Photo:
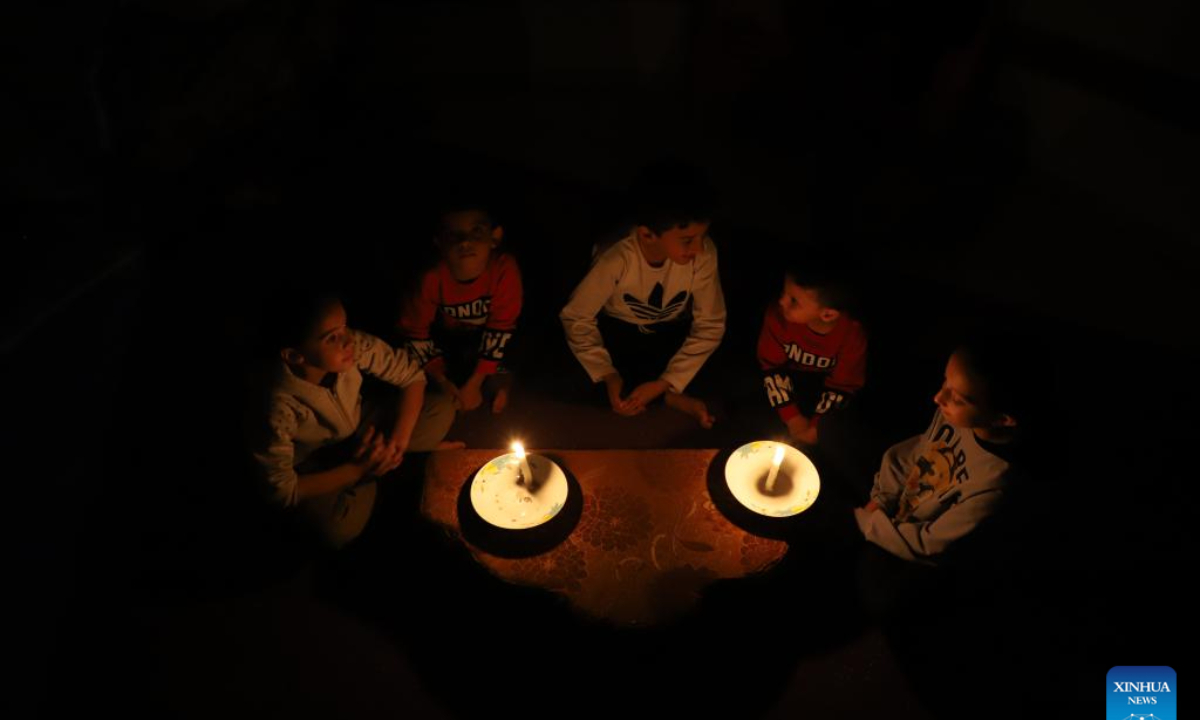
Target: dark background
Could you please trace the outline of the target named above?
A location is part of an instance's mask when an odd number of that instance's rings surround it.
[[[319,271],[346,287],[352,318],[370,329],[386,330],[392,294],[428,247],[425,210],[434,188],[461,175],[490,179],[528,283],[527,327],[554,341],[554,313],[586,265],[588,248],[620,223],[619,194],[639,164],[670,153],[706,168],[722,196],[714,228],[731,315],[727,349],[751,344],[780,257],[808,241],[851,248],[870,284],[863,313],[874,329],[873,381],[885,397],[923,404],[937,384],[945,336],[970,319],[1010,316],[1046,337],[1044,397],[1062,434],[1044,498],[1056,521],[1046,537],[1041,590],[1014,614],[1044,630],[1043,665],[1072,666],[1053,680],[1095,712],[1101,677],[1112,664],[1181,664],[1186,514],[1194,472],[1181,459],[1195,430],[1196,168],[1200,163],[1196,5],[1188,2],[869,2],[671,1],[357,2],[330,0],[175,0],[168,2],[27,3],[6,7],[0,178],[5,285],[3,348],[10,431],[5,434],[10,604],[6,653],[17,661],[5,699],[21,713],[97,705],[188,715],[189,700],[160,687],[151,707],[138,674],[157,661],[128,638],[147,595],[146,562],[208,559],[193,575],[216,576],[234,551],[213,554],[210,507],[240,496],[233,475],[257,311],[285,270]],[[916,432],[928,406],[900,417]],[[227,597],[238,597],[240,584],[211,580]],[[1015,667],[994,689],[1026,679]]]

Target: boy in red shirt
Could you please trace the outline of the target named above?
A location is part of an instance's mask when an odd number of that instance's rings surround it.
[[[495,414],[504,410],[510,397],[512,378],[504,364],[522,307],[522,287],[519,269],[512,255],[496,251],[503,237],[503,228],[494,222],[489,212],[478,205],[464,204],[444,208],[434,240],[442,259],[422,276],[417,292],[405,304],[398,325],[411,354],[462,410],[472,410],[482,405],[485,382],[494,393],[490,408]]]
[[[848,290],[830,271],[831,265],[818,258],[805,256],[785,271],[783,289],[778,302],[768,307],[759,338],[757,352],[759,364],[764,373],[764,388],[771,407],[775,408],[794,441],[809,444],[817,444],[819,421],[824,414],[843,405],[850,396],[864,385],[867,338],[862,326],[845,312]]]

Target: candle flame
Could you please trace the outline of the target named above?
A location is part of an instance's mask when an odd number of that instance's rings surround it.
[[[773,460],[773,465],[776,467],[780,466],[784,457],[785,451],[783,445],[777,445]]]
[[[512,450],[515,452],[519,459],[525,459],[525,450],[522,443],[518,441],[512,443]]]

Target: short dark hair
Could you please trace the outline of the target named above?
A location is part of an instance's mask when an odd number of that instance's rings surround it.
[[[265,333],[272,351],[277,352],[286,348],[300,348],[312,337],[323,316],[334,304],[342,302],[338,294],[326,288],[292,287],[282,291],[267,310]]]
[[[461,212],[478,212],[484,215],[492,226],[497,225],[496,216],[490,204],[486,203],[482,197],[468,194],[460,194],[446,197],[435,205],[434,213],[431,219],[433,231],[435,236],[441,235],[446,217],[451,214]]]
[[[831,249],[821,249],[808,247],[792,253],[784,269],[786,277],[802,288],[816,291],[818,302],[825,308],[841,311],[850,310],[856,295],[849,277],[847,261]]]
[[[668,159],[649,164],[640,170],[630,189],[632,217],[636,225],[648,227],[653,233],[658,234],[696,222],[708,222],[712,220],[716,199],[715,190],[704,173],[699,168],[678,160]]]
[[[435,181],[430,189],[429,221],[435,237],[441,233],[443,222],[447,215],[458,212],[477,211],[483,213],[493,225],[499,224],[496,204],[500,185],[491,179],[491,174],[483,169],[470,164],[462,170],[464,177]]]
[[[976,399],[990,411],[1009,415],[1023,425],[1027,424],[1036,410],[1030,400],[1039,380],[1040,368],[1035,364],[1034,357],[1044,357],[1045,344],[1028,333],[1004,327],[981,327],[966,331],[960,338],[955,351],[970,377],[982,385],[980,391],[983,397]]]

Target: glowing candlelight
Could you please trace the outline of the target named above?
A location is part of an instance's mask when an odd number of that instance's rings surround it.
[[[519,459],[521,471],[524,483],[528,487],[533,486],[534,477],[526,456],[525,450],[522,443],[518,441],[512,444],[512,449]]]
[[[765,488],[770,493],[773,489],[785,452],[783,445],[777,445],[771,469],[768,475]]]

